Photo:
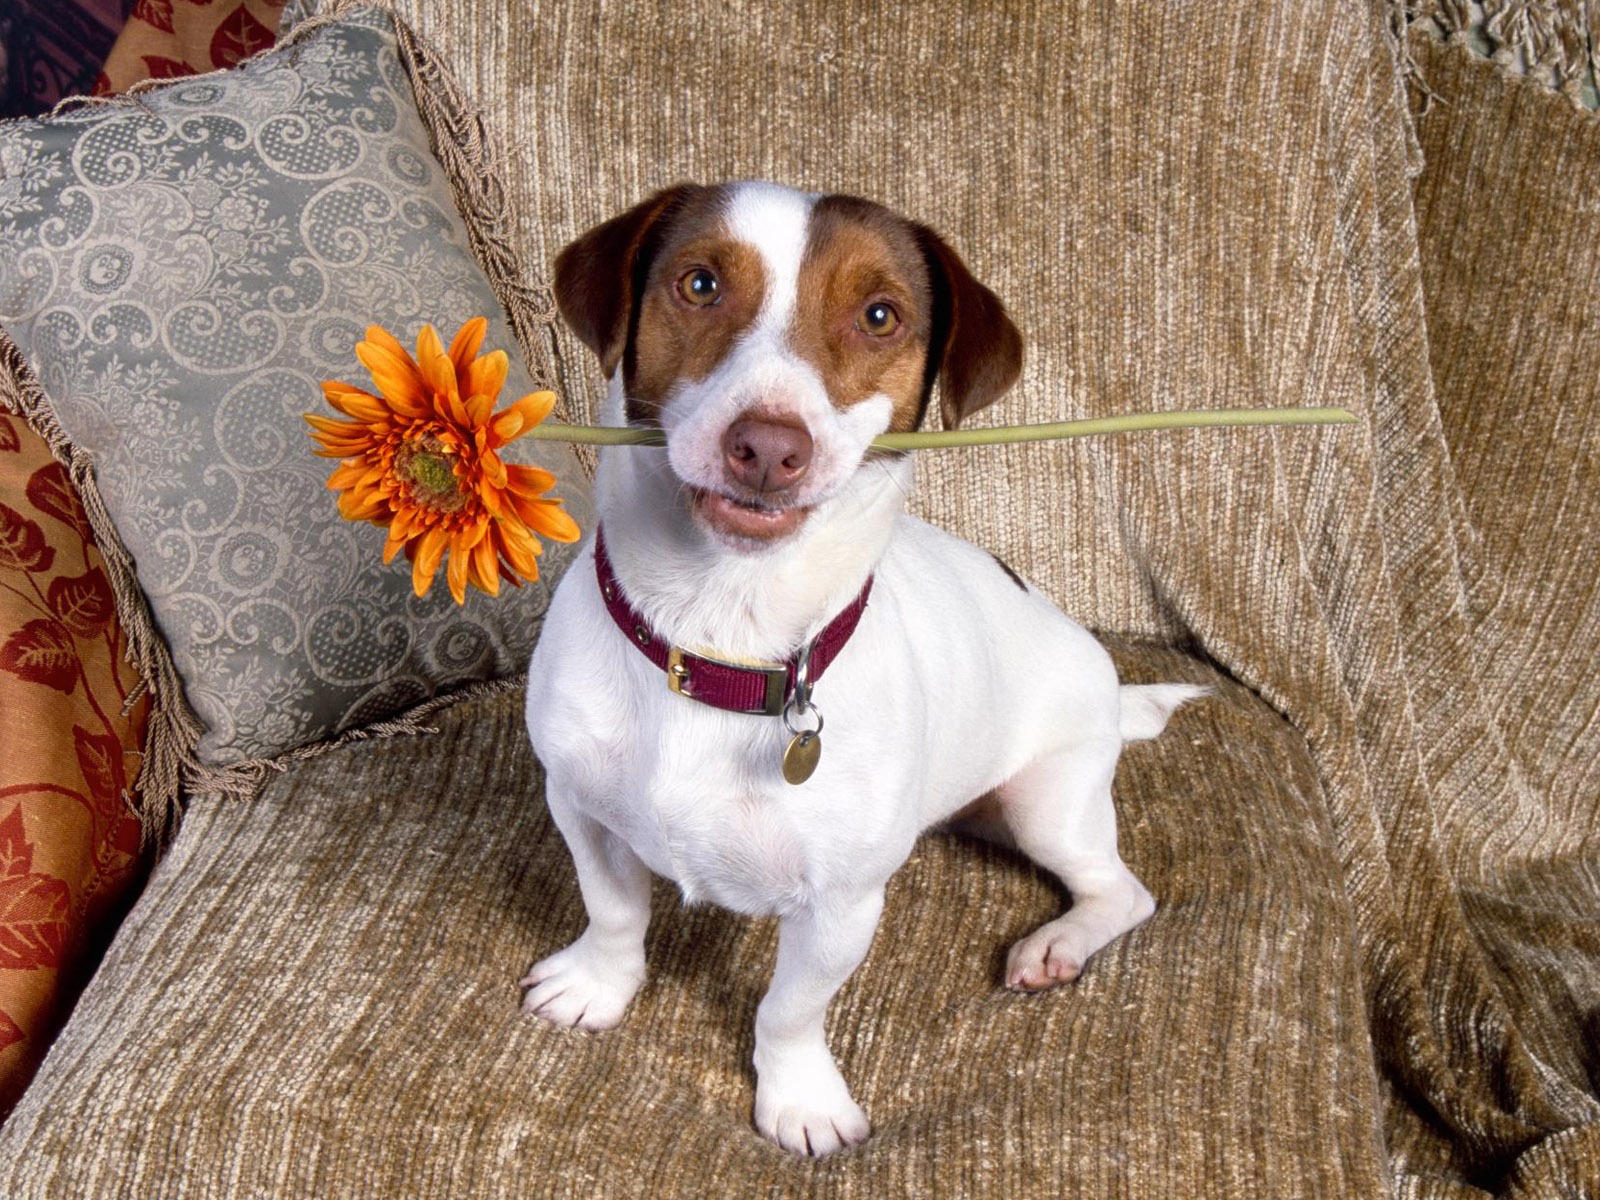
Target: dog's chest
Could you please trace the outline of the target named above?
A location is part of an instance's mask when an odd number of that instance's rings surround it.
[[[758,915],[790,912],[807,903],[813,894],[816,874],[809,847],[769,798],[741,797],[713,807],[710,821],[688,823],[688,834],[674,846],[674,869],[686,902],[708,900],[735,911]]]
[[[696,773],[686,774],[673,764],[670,752],[629,792],[640,800],[628,818],[630,842],[653,869],[677,882],[687,902],[708,901],[750,915],[780,914],[806,902],[828,869],[825,848],[806,833],[816,828],[802,798],[786,785],[757,777],[743,755],[728,754],[726,745],[715,763],[702,760]]]

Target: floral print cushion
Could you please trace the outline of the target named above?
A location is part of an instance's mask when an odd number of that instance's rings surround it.
[[[146,703],[133,695],[138,680],[125,660],[125,645],[101,559],[77,496],[43,441],[16,417],[0,414],[0,1045],[0,1120],[24,1087],[64,1008],[60,1000],[77,983],[95,938],[106,935],[98,920],[121,903],[142,873],[140,824],[126,794],[138,772]]]
[[[452,329],[478,313],[490,317],[487,347],[516,348],[496,295],[473,255],[444,170],[432,155],[387,11],[362,8],[238,69],[179,82],[121,103],[69,111],[47,120],[0,123],[0,321],[29,359],[65,433],[94,455],[96,480],[202,728],[197,757],[210,766],[258,760],[397,713],[454,686],[524,670],[553,575],[571,551],[553,545],[544,556],[546,580],[494,599],[475,594],[459,609],[444,589],[414,597],[407,563],[381,564],[382,530],[342,522],[300,414],[324,409],[319,380],[360,378],[353,348],[369,323],[411,338],[425,322]],[[555,471],[579,526],[587,525],[580,470],[568,449],[519,442],[512,457]],[[514,361],[507,394],[535,391],[533,379]]]
[[[273,44],[285,0],[137,0],[92,89],[100,95],[118,92],[146,78],[166,79],[233,65]]]

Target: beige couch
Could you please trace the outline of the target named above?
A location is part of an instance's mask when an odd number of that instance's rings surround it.
[[[648,981],[621,1030],[598,1036],[554,1030],[517,1014],[519,971],[581,928],[582,910],[566,853],[543,808],[515,692],[472,699],[434,716],[431,736],[352,743],[274,774],[252,799],[192,794],[181,829],[34,1085],[0,1135],[0,1195],[43,1196],[1585,1196],[1600,1190],[1600,762],[1596,522],[1600,125],[1568,99],[1441,39],[1464,19],[1445,3],[1396,42],[1398,5],[853,4],[628,6],[485,0],[407,10],[480,104],[506,167],[505,228],[537,268],[579,230],[664,182],[756,176],[871,195],[939,227],[1008,303],[1030,344],[1023,385],[993,418],[1014,423],[1155,407],[1344,404],[1363,417],[1349,430],[1185,433],[924,456],[916,509],[995,550],[1108,639],[1129,679],[1198,679],[1218,688],[1154,743],[1129,749],[1117,781],[1125,856],[1160,901],[1157,917],[1101,954],[1076,986],[1032,997],[999,988],[1003,947],[1062,902],[1050,880],[996,849],[934,834],[894,881],[872,954],[833,1006],[829,1039],[876,1131],[867,1146],[816,1164],[785,1156],[752,1131],[751,1019],[772,961],[774,927],[657,895]],[[583,349],[562,332],[546,345],[568,402],[592,412],[600,381]],[[1580,28],[1581,7],[1555,4],[1522,35]]]

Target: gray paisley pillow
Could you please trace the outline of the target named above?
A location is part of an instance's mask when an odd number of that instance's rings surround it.
[[[361,9],[241,68],[147,92],[131,102],[0,124],[0,321],[28,359],[66,436],[92,453],[95,479],[202,729],[197,758],[210,766],[263,758],[399,712],[454,686],[523,670],[554,578],[571,550],[547,546],[541,582],[491,598],[476,592],[458,609],[440,577],[425,600],[413,597],[409,563],[381,564],[382,529],[342,521],[300,414],[325,409],[318,385],[326,377],[370,387],[352,352],[368,322],[383,325],[410,345],[425,321],[449,335],[471,315],[490,317],[487,345],[519,356],[501,306],[473,255],[444,170],[433,156],[387,12]],[[505,457],[554,470],[570,512],[588,527],[584,477],[570,451],[527,441],[508,446]],[[500,404],[536,388],[515,360]]]

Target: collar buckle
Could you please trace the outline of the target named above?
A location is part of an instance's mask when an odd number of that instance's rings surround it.
[[[765,683],[762,707],[745,711],[768,716],[779,716],[783,714],[789,691],[789,671],[786,665],[754,665],[746,663],[733,663],[702,655],[697,655],[673,644],[668,649],[665,675],[668,688],[673,693],[691,699],[700,699],[695,693],[695,663],[706,663],[752,675],[760,675]]]

